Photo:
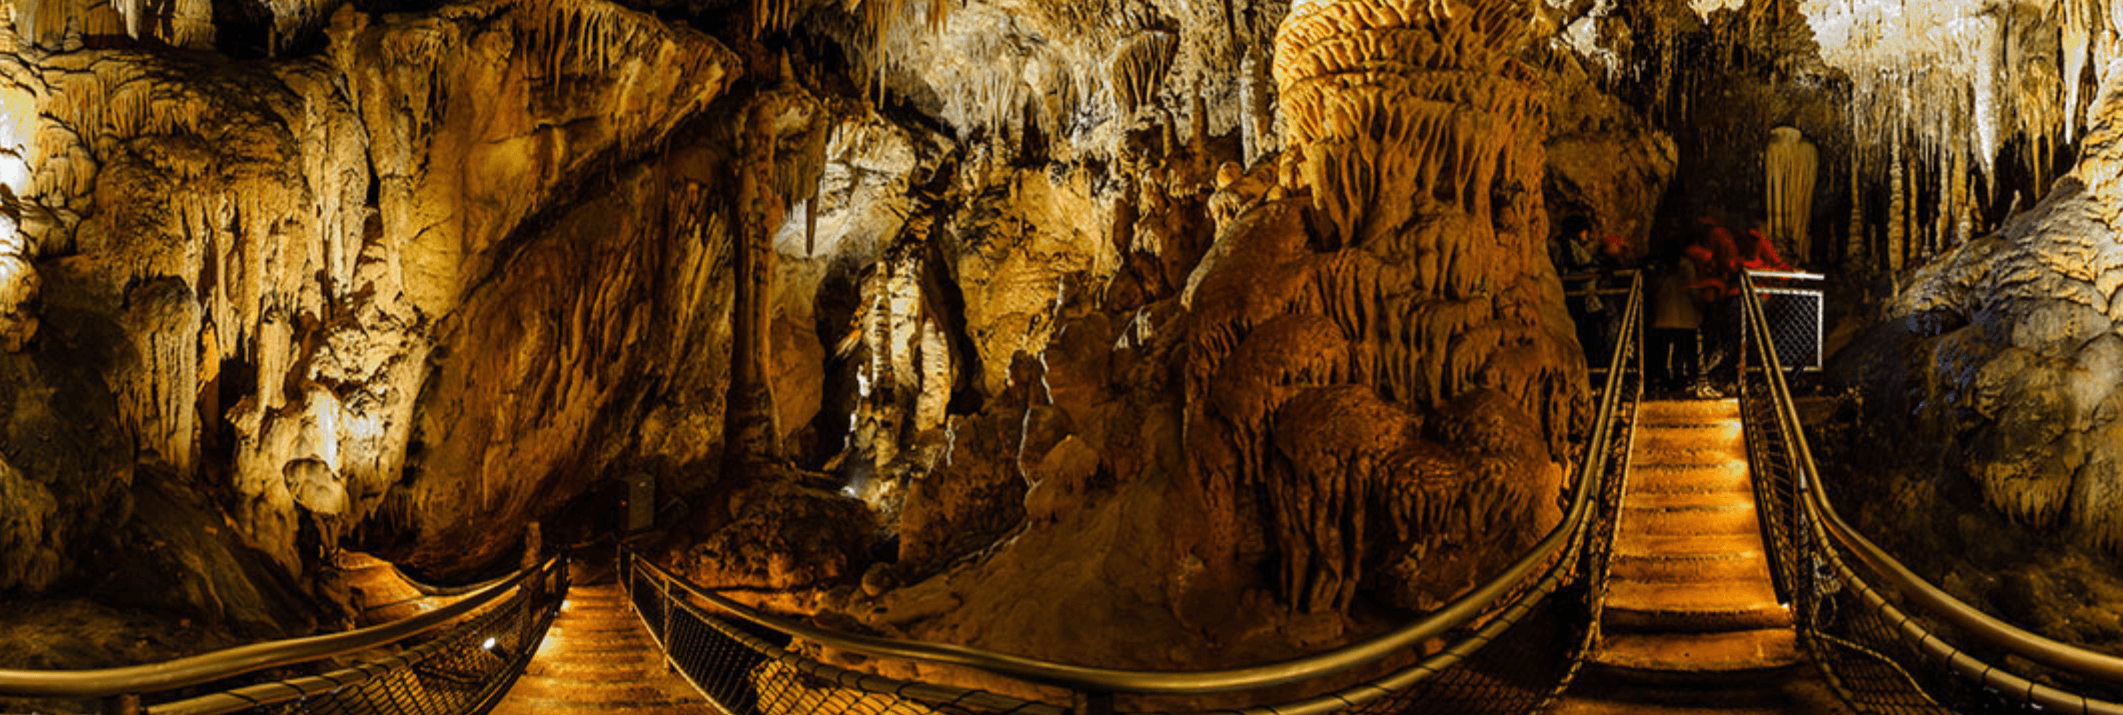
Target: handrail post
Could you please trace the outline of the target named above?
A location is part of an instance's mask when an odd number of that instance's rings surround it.
[[[666,672],[672,672],[677,669],[671,653],[670,642],[672,629],[670,618],[671,610],[670,577],[659,578],[660,586],[660,605],[661,611],[659,641],[662,645],[663,665]]]
[[[105,715],[140,715],[144,712],[140,695],[136,693],[125,693],[105,699],[102,711]]]
[[[534,520],[527,524],[521,567],[527,569],[541,565],[542,536],[539,522]]]
[[[1072,715],[1114,715],[1115,709],[1114,696],[1112,692],[1076,690],[1072,692]]]

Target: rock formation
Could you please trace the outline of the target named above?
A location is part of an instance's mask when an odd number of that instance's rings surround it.
[[[536,522],[552,546],[611,526],[602,479],[654,477],[663,556],[704,584],[741,588],[765,604],[885,633],[1119,666],[1182,668],[1259,662],[1335,645],[1440,605],[1491,575],[1556,523],[1568,462],[1589,418],[1588,375],[1550,258],[1551,215],[1584,215],[1639,250],[1671,247],[1700,211],[1762,217],[1828,262],[1865,252],[1902,335],[1866,404],[1944,441],[1991,505],[2033,526],[2123,548],[2114,497],[2120,278],[2110,277],[2116,116],[2109,91],[2083,134],[2077,77],[2105,77],[2117,42],[2095,0],[2017,3],[1876,1],[1062,0],[475,0],[456,3],[16,0],[0,73],[0,420],[0,591],[29,600],[121,585],[189,613],[305,624],[294,597],[321,594],[334,550],[367,548],[436,580],[469,580],[511,563]],[[1890,18],[1898,33],[1963,28],[1920,55],[1976,74],[1876,72],[1899,57],[1853,29]],[[1999,236],[1951,248],[2049,170],[2071,142],[2084,141],[2079,167]],[[1814,141],[1814,161],[1783,143],[1763,157],[1759,137],[1782,124]],[[124,579],[82,566],[90,557],[128,565]]]
[[[2040,203],[2008,222],[1998,234],[1962,246],[1921,269],[1874,336],[1875,350],[1850,359],[1868,361],[1869,408],[1889,414],[1907,410],[1909,423],[1879,415],[1881,428],[1904,431],[1945,448],[1951,471],[1974,481],[1989,506],[2036,530],[2063,532],[2114,551],[2123,548],[2123,480],[2123,394],[2112,377],[2123,368],[2123,305],[2114,300],[2123,284],[2123,220],[2114,209],[2123,193],[2123,101],[2114,82],[2103,82],[2079,162]]]
[[[1789,247],[1783,252],[1795,259],[1803,260],[1811,254],[1810,228],[1813,200],[1819,161],[1817,148],[1795,127],[1781,126],[1772,130],[1770,141],[1764,153],[1766,177],[1769,237]]]
[[[1505,3],[1313,3],[1296,6],[1278,36],[1276,76],[1309,199],[1287,199],[1257,208],[1226,230],[1189,285],[1188,422],[1192,485],[1208,512],[1228,520],[1213,529],[1230,544],[1254,492],[1273,519],[1284,597],[1304,609],[1346,609],[1367,574],[1499,522],[1517,522],[1531,534],[1534,503],[1554,497],[1556,467],[1546,466],[1584,415],[1583,363],[1544,250],[1547,228],[1539,197],[1541,108],[1528,72],[1511,59],[1529,8]],[[1444,434],[1421,434],[1422,415],[1466,404],[1483,390],[1504,390],[1511,398],[1477,403],[1538,427],[1516,473],[1473,470],[1439,444]],[[1453,445],[1464,450],[1493,447],[1478,441]]]
[[[560,471],[560,464],[603,465],[622,450],[596,448],[614,414],[647,412],[638,385],[657,376],[714,385],[720,370],[621,348],[714,339],[719,298],[715,243],[686,212],[688,194],[659,187],[690,180],[698,193],[724,179],[650,152],[729,83],[734,57],[711,39],[608,4],[489,2],[382,18],[342,10],[322,50],[300,60],[236,62],[205,56],[94,48],[27,52],[4,63],[11,154],[26,174],[9,188],[22,230],[9,245],[9,329],[22,348],[8,385],[36,403],[67,406],[80,427],[51,432],[35,411],[12,423],[9,438],[57,441],[8,451],[10,481],[6,586],[45,587],[71,572],[73,537],[123,521],[133,458],[86,435],[131,436],[140,459],[220,498],[214,507],[246,542],[293,575],[359,530],[433,573],[481,567],[514,545],[525,523],[596,478],[594,469]],[[585,180],[659,188],[587,201],[576,198]],[[675,233],[694,241],[643,240]],[[50,19],[26,11],[18,24]]]

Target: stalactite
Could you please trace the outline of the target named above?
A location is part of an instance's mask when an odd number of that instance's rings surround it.
[[[1864,208],[1864,177],[1862,164],[1854,151],[1850,156],[1849,187],[1850,217],[1842,258],[1847,265],[1862,266],[1874,260],[1873,251],[1868,250],[1869,229],[1865,221]]]
[[[1952,177],[1953,181],[1951,199],[1948,203],[1954,217],[1952,233],[1948,241],[1948,246],[1960,245],[1971,239],[1977,227],[1976,206],[1973,195],[1971,174],[1962,167],[1958,167]]]
[[[1241,115],[1240,122],[1243,164],[1249,168],[1264,155],[1274,150],[1274,107],[1272,78],[1268,76],[1269,63],[1262,54],[1262,49],[1257,46],[1249,50],[1241,65]]]
[[[1889,188],[1890,198],[1886,242],[1886,267],[1891,273],[1899,274],[1903,266],[1904,244],[1908,223],[1908,207],[1905,196],[1903,160],[1899,139],[1894,146],[1889,168]]]
[[[1107,74],[1116,102],[1123,116],[1133,115],[1140,108],[1151,106],[1156,100],[1177,48],[1177,37],[1170,33],[1161,31],[1150,31],[1138,34],[1116,49],[1114,55],[1107,65]]]
[[[2079,109],[2082,77],[2084,73],[2088,54],[2091,49],[2095,8],[2086,0],[2064,0],[2053,9],[2059,15],[2059,38],[2062,55],[2062,85],[2064,92],[2064,137],[2066,142],[2074,141],[2080,117]]]

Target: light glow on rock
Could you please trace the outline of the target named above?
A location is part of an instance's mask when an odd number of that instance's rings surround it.
[[[1689,0],[1689,6],[1696,12],[1698,16],[1707,19],[1710,14],[1722,10],[1738,10],[1746,4],[1746,0]]]

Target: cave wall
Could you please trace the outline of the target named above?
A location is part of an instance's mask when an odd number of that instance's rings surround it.
[[[1986,504],[2029,530],[2060,534],[2113,551],[2123,547],[2123,519],[2118,519],[2118,447],[2123,444],[2123,400],[2113,377],[2123,370],[2123,336],[2118,330],[2123,234],[2116,215],[2119,127],[2123,114],[2113,81],[2102,82],[2080,160],[2037,205],[2009,220],[1999,233],[1953,249],[1922,268],[1846,368],[1865,393],[1877,429],[1903,433],[1941,447],[1947,473],[1936,478],[1972,480]],[[2113,65],[2102,76],[2115,77]]]
[[[1437,12],[1399,3],[1299,4],[1284,21],[1274,63],[1287,151],[1244,164],[1245,142],[1219,141],[1140,106],[1113,141],[1126,184],[1114,207],[1121,266],[1102,292],[1065,290],[1052,298],[1055,332],[1042,351],[1019,354],[980,409],[951,419],[936,467],[911,479],[902,496],[899,558],[868,568],[860,590],[827,597],[819,606],[886,633],[1016,652],[1133,667],[1206,667],[1256,662],[1339,642],[1376,625],[1363,615],[1378,605],[1422,611],[1481,580],[1560,517],[1561,451],[1586,417],[1584,368],[1546,251],[1545,87],[1515,55],[1526,46],[1531,4],[1456,2]],[[1412,66],[1335,49],[1386,45],[1425,59]],[[1129,625],[1121,632],[1071,627],[1086,617]]]
[[[1555,522],[1566,451],[1588,417],[1587,377],[1546,251],[1554,177],[1619,226],[1642,226],[1657,189],[1609,194],[1595,187],[1666,180],[1670,146],[1581,71],[1535,61],[1556,7],[1512,0],[1314,3],[1153,1],[951,3],[885,22],[825,2],[787,3],[787,23],[753,37],[745,10],[636,2],[682,21],[606,3],[488,0],[392,14],[330,3],[276,6],[266,59],[163,50],[167,36],[65,31],[2,61],[0,179],[18,199],[19,240],[0,244],[0,337],[24,349],[0,355],[18,411],[3,424],[0,515],[1,589],[32,592],[78,582],[95,532],[130,525],[119,551],[147,553],[155,531],[220,520],[230,544],[183,546],[169,564],[252,558],[297,581],[331,548],[372,548],[434,578],[466,578],[509,560],[520,534],[611,473],[647,472],[687,500],[670,551],[697,579],[775,592],[780,606],[839,612],[882,631],[1032,653],[1107,652],[1124,633],[1071,633],[1072,609],[1105,614],[1173,642],[1232,646],[1117,655],[1129,664],[1181,667],[1272,658],[1363,632],[1375,605],[1423,611],[1475,584]],[[770,250],[758,309],[764,387],[736,413],[776,446],[772,485],[716,496],[733,378],[740,250]],[[810,95],[818,145],[775,154],[786,128],[736,126],[767,95]],[[129,514],[147,479],[184,497],[186,519],[140,520]]]
[[[9,390],[44,406],[11,421],[5,589],[42,590],[80,572],[77,562],[97,536],[127,521],[132,462],[153,466],[190,491],[212,496],[207,513],[292,577],[331,547],[383,543],[436,576],[484,566],[538,517],[623,455],[663,451],[688,461],[720,430],[699,429],[694,413],[719,411],[717,360],[672,360],[672,354],[703,354],[723,328],[723,237],[703,225],[705,196],[719,184],[717,150],[702,139],[666,140],[730,85],[736,58],[712,39],[610,4],[491,2],[380,17],[342,9],[318,50],[300,59],[249,61],[66,41],[9,56],[6,66],[10,214],[22,227],[10,253],[17,334],[28,333]],[[676,352],[649,354],[619,347],[651,344]],[[664,430],[634,430],[651,413]]]

